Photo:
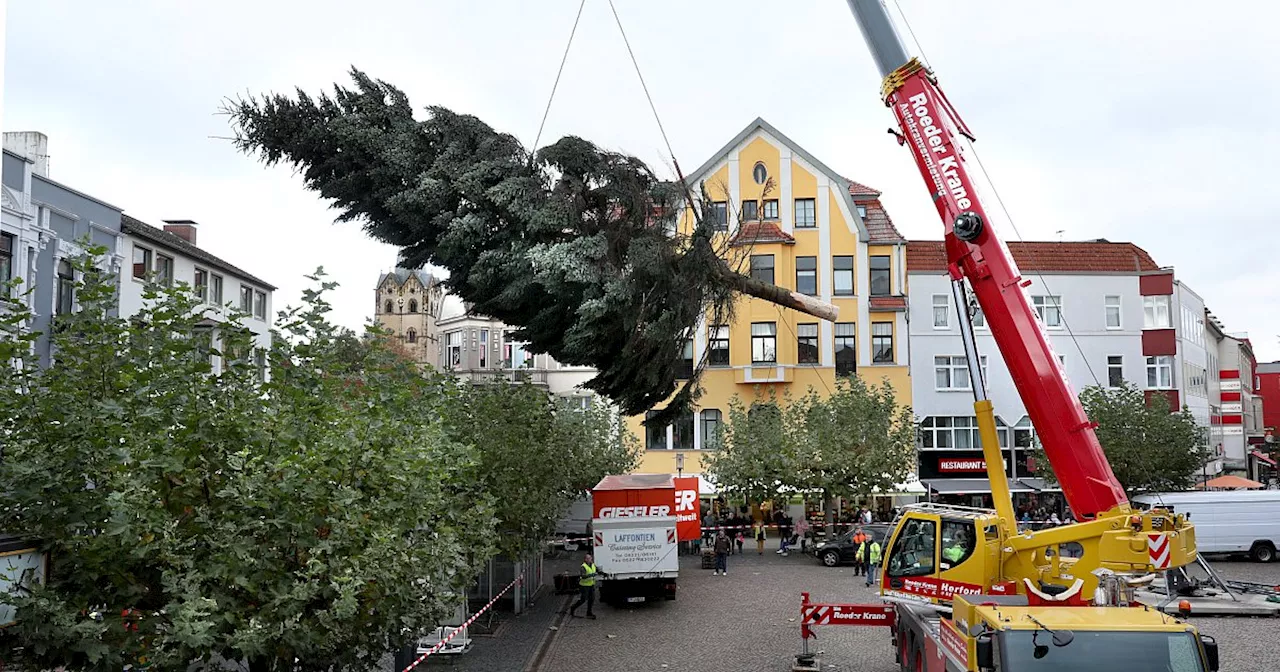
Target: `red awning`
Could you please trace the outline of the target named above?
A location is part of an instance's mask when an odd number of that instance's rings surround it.
[[[1276,465],[1276,461],[1264,454],[1258,451],[1251,451],[1251,455],[1259,460],[1268,464],[1273,467],[1277,466]]]

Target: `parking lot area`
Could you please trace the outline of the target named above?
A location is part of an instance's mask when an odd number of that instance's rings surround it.
[[[799,647],[799,595],[806,590],[816,602],[874,602],[878,598],[849,567],[827,568],[811,557],[794,554],[784,558],[769,550],[761,557],[751,550],[744,556],[731,556],[728,576],[719,577],[701,568],[698,557],[682,557],[679,596],[676,601],[618,609],[602,605],[597,607],[598,620],[572,619],[559,624],[539,669],[572,672],[598,672],[609,669],[664,672],[721,670],[787,672]],[[1215,636],[1220,644],[1223,670],[1258,671],[1280,669],[1276,634],[1280,632],[1280,618],[1192,618],[1204,633]],[[823,651],[824,669],[833,671],[891,672],[896,670],[886,628],[827,627],[818,629],[811,648]],[[1213,564],[1228,579],[1280,585],[1280,562],[1268,565],[1218,560]]]

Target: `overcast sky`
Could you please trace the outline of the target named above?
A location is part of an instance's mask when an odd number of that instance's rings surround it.
[[[333,213],[286,168],[266,169],[213,136],[228,136],[227,120],[216,112],[224,96],[300,87],[312,91],[345,79],[351,65],[403,88],[417,107],[435,104],[474,114],[532,144],[579,0],[465,2],[430,0],[173,2],[169,0],[22,0],[8,3],[3,124],[6,130],[39,130],[49,135],[52,177],[121,207],[147,223],[180,217],[197,220],[200,246],[278,285],[277,307],[298,300],[305,274],[320,265],[342,285],[333,301],[338,321],[357,329],[372,313],[375,278],[394,265],[395,249],[367,239],[357,224],[333,224]],[[1260,362],[1280,358],[1280,276],[1273,154],[1280,146],[1280,40],[1274,39],[1280,4],[1254,1],[1216,10],[1202,2],[903,2],[902,9],[949,96],[978,137],[981,155],[1025,240],[1104,238],[1138,243],[1200,295],[1231,332],[1249,332]],[[885,206],[908,238],[940,238],[941,228],[909,155],[884,132],[893,120],[878,98],[879,77],[844,0],[615,0],[680,164],[694,168],[755,117],[762,116],[840,173],[884,191]],[[638,156],[669,174],[662,142],[605,0],[588,0],[542,143],[571,133]]]

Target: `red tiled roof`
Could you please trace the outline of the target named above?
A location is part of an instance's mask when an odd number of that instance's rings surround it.
[[[863,219],[868,233],[868,242],[872,244],[883,243],[898,243],[906,241],[896,228],[879,200],[875,199],[858,204],[865,206],[867,214]]]
[[[745,245],[769,243],[784,243],[791,244],[795,243],[795,238],[781,230],[776,222],[770,221],[763,222],[747,222],[740,225],[737,232],[731,240],[729,245]]]
[[[1126,242],[1092,241],[1069,241],[1065,242],[1009,242],[1007,245],[1019,269],[1023,271],[1050,272],[1114,273],[1127,274],[1160,270],[1159,266],[1146,251],[1134,244]],[[947,259],[943,241],[926,241],[917,240],[907,242],[907,271],[946,271]]]
[[[906,298],[899,296],[890,296],[884,297],[879,296],[875,297],[871,297],[869,303],[869,309],[873,311],[882,311],[901,310],[906,308]]]
[[[868,198],[866,197],[874,198],[879,196],[882,192],[870,187],[846,178],[843,178],[849,183],[849,194],[857,200],[859,197]]]

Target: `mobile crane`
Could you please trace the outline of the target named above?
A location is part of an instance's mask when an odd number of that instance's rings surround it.
[[[1110,670],[1217,670],[1217,643],[1181,620],[1136,604],[1133,590],[1155,578],[1157,572],[1196,561],[1194,529],[1186,517],[1158,509],[1137,512],[1129,503],[1106,458],[1093,428],[1063,371],[1025,290],[1028,285],[990,222],[968,170],[960,138],[973,136],[943,93],[933,72],[907,53],[881,0],[847,0],[883,78],[882,99],[895,115],[899,129],[891,132],[911,151],[944,225],[948,268],[975,399],[974,406],[995,510],[928,504],[907,507],[894,524],[882,569],[881,596],[895,608],[891,635],[900,665],[907,670],[1067,669]],[[1036,429],[1067,502],[1081,522],[1047,530],[1019,532],[971,322],[966,291],[973,294]]]

